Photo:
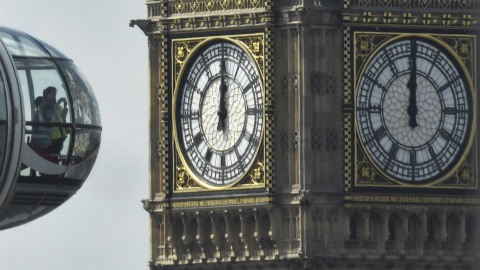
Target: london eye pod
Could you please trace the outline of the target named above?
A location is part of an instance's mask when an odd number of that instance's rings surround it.
[[[0,229],[5,229],[29,222],[53,210],[72,196],[82,185],[92,169],[99,151],[101,135],[101,123],[98,105],[90,85],[76,67],[72,61],[53,47],[25,33],[0,26]]]

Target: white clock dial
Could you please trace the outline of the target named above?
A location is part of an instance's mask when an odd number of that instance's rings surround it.
[[[429,183],[448,173],[457,162],[465,150],[470,136],[473,110],[471,91],[467,80],[460,66],[447,50],[432,40],[413,36],[396,39],[379,49],[368,63],[360,79],[356,94],[356,121],[361,143],[374,164],[384,173],[393,179],[414,184]]]
[[[231,184],[240,179],[253,164],[262,137],[264,108],[262,83],[256,66],[249,54],[237,45],[231,42],[222,40],[205,46],[194,55],[185,72],[179,91],[177,101],[177,133],[182,156],[198,180],[214,186],[223,186]]]

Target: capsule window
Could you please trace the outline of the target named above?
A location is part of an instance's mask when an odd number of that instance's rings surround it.
[[[5,158],[6,145],[7,141],[7,106],[6,91],[4,83],[4,80],[0,69],[0,176],[2,176],[3,166]],[[2,182],[1,180],[0,183]]]

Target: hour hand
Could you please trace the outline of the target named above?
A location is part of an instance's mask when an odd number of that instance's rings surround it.
[[[413,128],[417,127],[418,125],[416,118],[416,117],[418,113],[418,109],[416,103],[416,82],[412,82],[412,78],[411,78],[409,84],[410,93],[410,97],[409,99],[410,103],[407,109],[407,112],[410,118],[409,125]],[[412,74],[411,77],[416,76]]]
[[[219,117],[219,120],[217,128],[218,131],[224,131],[225,129],[225,123],[227,115],[226,102],[226,93],[226,86],[223,82],[223,79],[220,88],[220,100],[219,109],[217,113]]]

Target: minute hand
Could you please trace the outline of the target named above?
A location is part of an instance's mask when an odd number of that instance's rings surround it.
[[[225,83],[225,62],[223,58],[223,56],[220,64],[221,74],[221,79],[220,77],[221,82],[219,91],[220,93],[220,100],[219,109],[217,113],[219,117],[219,120],[217,128],[218,131],[225,131],[227,112],[226,103],[226,99],[227,87]]]
[[[416,78],[417,74],[416,57],[417,50],[415,41],[412,41],[411,46],[412,47],[411,52],[411,64],[410,77],[409,81],[407,85],[410,91],[410,95],[409,100],[410,103],[408,107],[407,112],[410,118],[409,125],[413,128],[417,127],[418,125],[416,118],[418,112],[416,96],[417,94],[417,82]]]

